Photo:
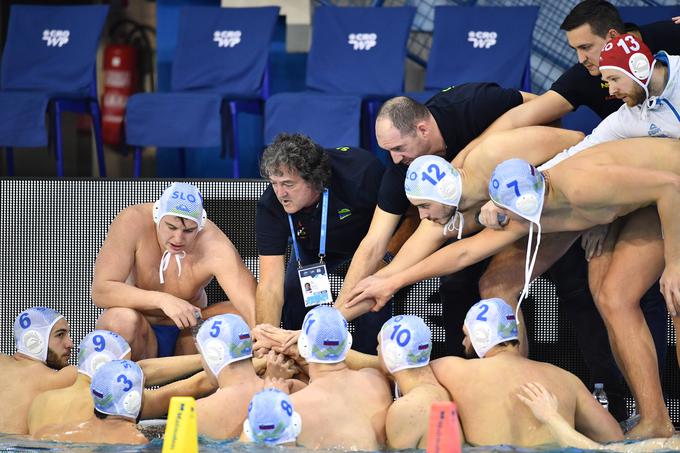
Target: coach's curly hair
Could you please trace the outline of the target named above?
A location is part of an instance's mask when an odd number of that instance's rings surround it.
[[[278,176],[282,175],[282,169],[287,168],[297,173],[316,190],[321,191],[330,184],[331,172],[330,158],[323,149],[308,137],[299,133],[291,134],[281,133],[274,140],[264,151],[260,164],[260,173],[263,178],[267,179],[272,175]]]

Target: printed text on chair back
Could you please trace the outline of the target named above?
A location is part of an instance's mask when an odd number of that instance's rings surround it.
[[[279,7],[245,8],[194,7],[188,7],[181,10],[178,40],[172,72],[171,86],[173,91],[191,90],[202,90],[225,94],[236,93],[245,96],[259,96],[262,85],[262,81],[267,62],[270,41],[279,11]]]
[[[406,46],[415,9],[410,7],[318,7],[315,12],[313,21],[312,42],[308,58],[306,84],[311,89],[334,93],[386,95],[394,95],[403,91]]]
[[[538,13],[538,7],[486,7],[436,6],[435,11],[435,24],[432,47],[427,67],[425,85],[426,89],[437,89],[468,82],[495,82],[506,88],[521,88],[524,74],[529,62],[533,29]]]
[[[92,83],[99,37],[108,11],[108,6],[46,6],[12,5],[10,15],[7,39],[3,53],[0,86],[1,90],[32,90],[49,91],[57,93],[73,93],[88,94]]]

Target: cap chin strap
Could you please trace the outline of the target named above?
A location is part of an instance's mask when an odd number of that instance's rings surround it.
[[[462,237],[464,222],[464,216],[457,208],[456,211],[443,228],[443,235],[447,236],[448,232],[453,232],[451,231],[458,230],[457,238],[459,241]],[[458,220],[458,225],[456,228],[456,220]]]
[[[537,237],[533,255],[531,254],[531,250],[533,235],[533,228],[534,222],[531,222],[528,237],[526,254],[525,265],[525,277],[524,286],[520,295],[515,312],[515,317],[518,327],[520,324],[519,312],[522,301],[528,297],[530,284],[531,284],[531,278],[537,257],[541,239],[541,227],[540,223],[536,223],[537,227]]]
[[[167,269],[169,265],[170,259],[174,255],[167,250],[165,250],[160,261],[159,272],[160,283],[164,285],[164,273]],[[186,256],[186,252],[182,251],[181,253],[174,254],[175,258],[178,268],[178,279],[181,275],[181,260]]]

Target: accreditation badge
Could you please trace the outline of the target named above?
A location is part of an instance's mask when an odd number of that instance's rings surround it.
[[[305,307],[310,307],[326,303],[332,303],[332,298],[328,276],[325,264],[320,263],[299,267],[298,273],[302,291]]]

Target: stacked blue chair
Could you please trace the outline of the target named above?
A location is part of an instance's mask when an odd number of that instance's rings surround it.
[[[100,35],[108,12],[108,6],[46,6],[12,5],[10,11],[7,39],[3,54],[0,75],[0,147],[6,147],[8,174],[13,175],[13,147],[38,147],[51,145],[56,155],[58,177],[64,177],[64,165],[61,131],[61,112],[66,111],[90,114],[94,128],[99,172],[100,176],[106,176],[101,130],[101,115],[97,99],[96,82],[96,52]],[[45,113],[49,113],[49,127],[45,121]]]
[[[245,8],[188,7],[181,10],[176,52],[171,73],[171,93],[138,93],[128,100],[126,118],[126,142],[135,147],[134,177],[140,174],[142,146],[180,147],[183,156],[186,147],[221,147],[224,157],[229,150],[233,158],[232,177],[239,177],[238,146],[238,115],[240,111],[261,113],[263,100],[268,96],[267,66],[270,42],[279,11],[279,7]],[[186,172],[184,156],[182,174]]]
[[[362,109],[364,114],[364,130],[373,135],[373,126],[375,115],[383,101],[402,92],[404,85],[404,67],[406,56],[406,46],[415,9],[410,7],[317,7],[313,19],[312,41],[307,64],[306,85],[309,91],[303,93],[290,93],[274,95],[267,101],[265,119],[265,139],[268,144],[278,132],[299,132],[308,134],[321,145],[326,147],[359,145],[360,117]],[[344,134],[348,141],[341,143],[338,139],[338,134]],[[365,146],[369,146],[365,135]]]
[[[530,61],[533,29],[538,15],[538,7],[531,6],[517,7],[479,7],[457,6],[436,6],[435,13],[433,40],[426,71],[425,89],[436,91],[450,86],[468,82],[495,82],[504,87],[520,89],[531,92]]]

